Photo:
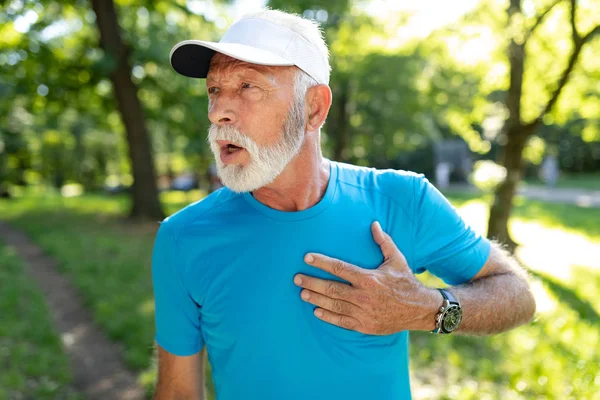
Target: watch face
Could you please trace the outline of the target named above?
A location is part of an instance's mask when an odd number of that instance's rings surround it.
[[[443,320],[442,325],[443,330],[447,332],[451,332],[455,330],[461,322],[462,318],[462,310],[459,306],[455,305],[451,305],[448,309],[445,315]]]

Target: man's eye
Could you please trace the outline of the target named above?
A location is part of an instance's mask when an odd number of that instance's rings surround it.
[[[253,86],[251,84],[247,83],[242,83],[242,85],[241,85],[243,89],[252,88]]]
[[[216,93],[218,89],[215,87],[209,87],[207,90],[208,94],[214,94]]]

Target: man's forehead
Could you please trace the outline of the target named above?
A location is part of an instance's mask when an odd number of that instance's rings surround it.
[[[254,70],[258,72],[268,72],[269,68],[266,66],[256,64],[252,64],[241,60],[230,57],[221,53],[216,53],[213,57],[210,64],[209,73],[218,71],[227,68],[245,68],[250,70]]]
[[[283,70],[292,68],[294,67],[268,66],[249,63],[220,53],[216,53],[211,60],[207,78],[211,79],[211,75],[214,76],[222,72],[242,72],[257,73],[266,77],[270,80],[273,81]]]

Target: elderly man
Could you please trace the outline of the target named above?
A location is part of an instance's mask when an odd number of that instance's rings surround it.
[[[155,399],[197,399],[200,395],[199,374],[201,349],[206,345],[219,400],[369,399],[410,399],[408,359],[408,330],[420,330],[440,334],[493,334],[529,322],[536,308],[524,273],[499,247],[470,229],[447,201],[422,175],[409,172],[358,167],[323,158],[320,146],[320,132],[332,102],[329,78],[328,50],[317,25],[298,16],[270,10],[245,17],[231,26],[219,43],[191,40],[177,44],[171,52],[171,64],[178,73],[195,78],[206,78],[211,126],[208,137],[224,187],[164,220],[158,232],[153,255],[156,331],[159,358],[159,375]],[[428,270],[452,286],[442,289],[425,287],[413,275]]]

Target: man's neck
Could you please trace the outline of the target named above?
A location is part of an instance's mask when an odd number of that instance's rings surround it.
[[[279,176],[270,184],[251,193],[257,200],[271,208],[282,211],[299,211],[307,209],[317,204],[323,197],[326,191],[330,175],[330,161],[323,158],[320,152],[313,154],[308,154],[302,151],[298,156],[293,159]]]

